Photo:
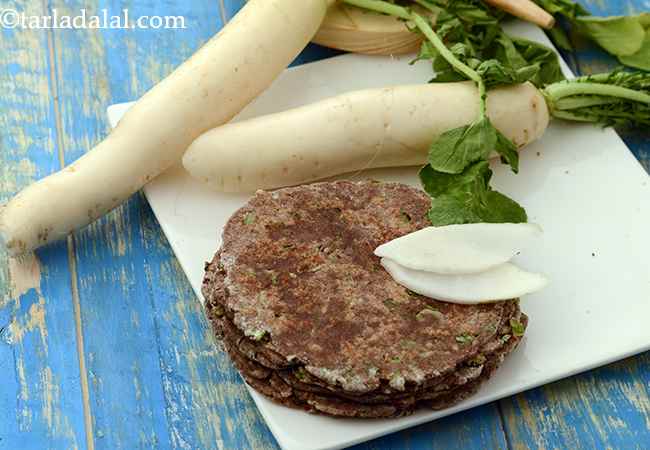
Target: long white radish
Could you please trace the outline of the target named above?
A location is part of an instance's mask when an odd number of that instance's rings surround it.
[[[95,220],[120,204],[149,181],[180,160],[183,153],[192,141],[203,132],[230,120],[273,81],[313,37],[333,0],[250,0],[226,27],[165,79],[144,95],[124,117],[117,128],[103,141],[81,158],[63,170],[27,187],[0,210],[0,236],[11,254],[23,253],[51,241],[59,239]]]
[[[425,163],[430,143],[443,132],[471,123],[478,115],[478,92],[473,82],[461,82],[402,86],[352,92],[302,107],[245,121],[228,124],[211,130],[196,139],[183,157],[183,165],[193,176],[219,191],[232,192],[274,188],[308,182],[339,174],[372,168],[419,165]],[[488,114],[495,127],[520,147],[540,137],[549,123],[549,113],[542,94],[530,83],[494,89],[488,93]]]

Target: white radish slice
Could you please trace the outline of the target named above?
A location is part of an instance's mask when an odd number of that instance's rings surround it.
[[[477,223],[425,228],[390,241],[376,248],[375,253],[378,257],[388,258],[407,268],[449,275],[470,274],[481,272],[504,263],[531,244],[533,240],[541,235],[542,231],[539,225],[527,223]]]
[[[342,3],[336,3],[328,12],[320,28],[312,40],[312,42],[329,47],[352,52],[379,55],[395,55],[419,51],[422,41],[422,36],[411,31],[405,22],[395,17],[377,13]],[[426,9],[413,5],[415,11],[422,15],[430,15]]]
[[[396,282],[414,292],[421,295],[438,300],[461,304],[477,304],[512,299],[540,290],[549,282],[544,275],[527,272],[510,263],[503,264],[480,273],[460,275],[442,275],[429,272],[408,269],[389,259],[383,257],[380,262]]]

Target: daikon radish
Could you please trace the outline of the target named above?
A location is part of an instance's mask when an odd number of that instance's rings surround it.
[[[44,244],[64,237],[72,231],[90,223],[120,204],[149,181],[180,160],[188,145],[200,134],[231,119],[272,82],[313,37],[333,0],[250,0],[225,28],[207,43],[192,57],[142,97],[125,116],[115,130],[92,150],[66,168],[26,188],[0,210],[0,237],[11,254],[23,253]]]
[[[461,82],[402,86],[352,92],[309,105],[282,112],[222,126],[209,131],[194,141],[183,158],[183,164],[190,174],[218,191],[233,192],[274,188],[303,183],[339,174],[372,168],[421,165],[426,162],[430,144],[443,132],[472,123],[479,114],[478,90],[473,82]],[[498,130],[520,147],[540,137],[548,126],[549,114],[543,95],[531,84],[527,83],[490,90],[487,103],[488,115]]]
[[[417,294],[444,301],[463,304],[474,304],[513,299],[535,292],[545,287],[548,283],[548,279],[543,275],[525,271],[510,263],[505,263],[479,273],[462,275],[443,275],[430,272],[408,269],[387,258],[382,258],[381,264],[393,278],[397,282]]]
[[[387,258],[406,268],[446,275],[472,274],[488,270],[509,261],[542,234],[541,226],[529,223],[474,223],[472,224],[452,225],[436,227],[427,227],[392,240],[376,248],[374,254],[380,257]]]

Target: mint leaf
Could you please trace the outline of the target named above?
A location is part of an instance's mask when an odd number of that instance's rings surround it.
[[[471,165],[460,174],[448,174],[437,171],[428,165],[421,169],[419,176],[426,192],[433,198],[431,208],[428,214],[430,222],[435,226],[456,224],[486,222],[497,223],[518,223],[527,221],[525,210],[514,201],[489,187],[489,182],[492,174],[487,161],[480,161]]]
[[[486,116],[467,126],[455,128],[444,133],[431,145],[429,152],[429,162],[436,171],[453,174],[461,173],[468,165],[479,160],[487,158],[497,143],[497,132]]]

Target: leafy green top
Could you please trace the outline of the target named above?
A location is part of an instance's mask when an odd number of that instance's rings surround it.
[[[609,125],[633,124],[650,125],[650,74],[621,72],[584,77],[569,81],[563,78],[555,51],[541,44],[508,36],[499,24],[505,13],[490,8],[478,0],[415,0],[401,3],[416,4],[435,14],[435,25],[427,18],[393,1],[373,0],[343,0],[349,4],[402,18],[412,30],[423,35],[424,39],[420,53],[416,60],[431,60],[436,76],[431,82],[445,82],[467,80],[475,82],[478,88],[479,114],[474,122],[445,132],[431,144],[427,165],[421,169],[419,176],[426,192],[433,198],[429,218],[433,225],[481,222],[526,222],[526,211],[513,200],[489,187],[492,174],[487,161],[494,150],[514,172],[518,171],[518,155],[515,145],[495,128],[487,116],[486,90],[492,86],[514,84],[529,81],[542,90],[552,115],[562,119],[593,122]],[[638,43],[639,29],[650,26],[650,15],[600,19],[591,17],[583,7],[568,0],[536,0],[543,8],[580,26],[594,39],[610,51],[640,66],[650,63],[650,42]],[[555,38],[568,41],[557,28],[553,34]]]
[[[633,16],[621,16],[599,17],[591,16],[587,10],[577,3],[567,0],[535,0],[540,6],[552,14],[563,18],[572,25],[574,30],[592,40],[609,53],[617,57],[622,64],[635,68],[650,71],[650,13],[644,13]],[[572,46],[568,37],[559,24],[550,33],[555,44],[566,50],[572,50]]]
[[[558,60],[553,50],[541,44],[524,39],[511,37],[503,31],[500,22],[504,14],[500,11],[488,8],[483,2],[475,0],[449,2],[436,15],[436,33],[447,46],[454,56],[479,74],[483,79],[487,88],[497,85],[519,83],[530,81],[539,87],[563,79]],[[418,59],[431,59],[436,76],[435,81],[442,82],[465,80],[463,74],[457,72],[443,55],[437,52],[431,43],[425,41]],[[429,0],[423,2],[435,3],[442,7],[445,2]]]
[[[543,91],[548,106],[553,117],[569,120],[598,123],[604,126],[650,126],[650,73],[644,72],[626,72],[618,70],[611,73],[584,76],[568,81],[563,81],[549,85]]]
[[[377,0],[345,0],[354,5],[397,16],[408,21],[413,30],[422,34],[424,41],[418,60],[431,59],[436,75],[435,81],[449,81],[470,80],[475,82],[478,88],[479,115],[473,123],[450,130],[439,136],[431,145],[429,153],[429,164],[420,171],[420,178],[426,190],[433,198],[429,218],[433,225],[480,222],[526,222],[525,210],[514,201],[490,188],[489,183],[492,174],[486,161],[494,150],[501,156],[502,161],[518,172],[518,155],[516,146],[493,126],[487,114],[487,88],[495,85],[519,83],[530,80],[541,85],[562,79],[557,57],[552,51],[536,43],[510,38],[501,28],[495,15],[481,2],[473,0],[447,3],[435,0],[419,0],[418,4],[437,13],[435,28],[428,19],[408,9],[395,4]],[[453,44],[448,47],[443,40]]]

